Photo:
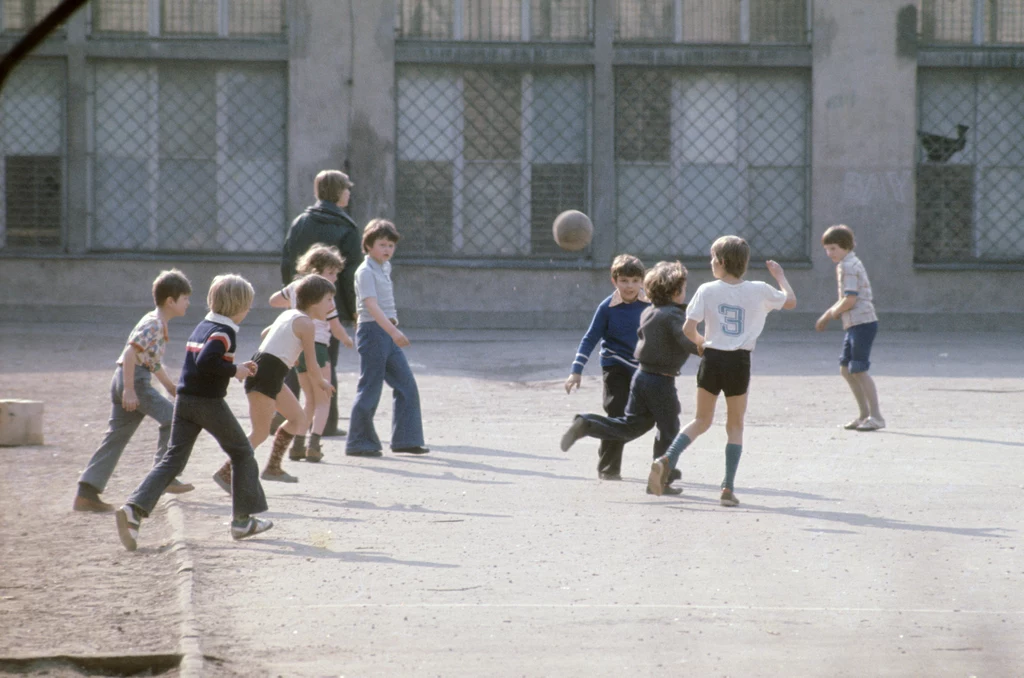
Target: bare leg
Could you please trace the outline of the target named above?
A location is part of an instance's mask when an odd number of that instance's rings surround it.
[[[869,415],[884,425],[884,419],[880,412],[876,387],[872,378],[866,370],[865,372],[853,373],[850,376],[856,381],[865,400]]]
[[[320,391],[314,385],[312,375],[307,371],[298,375],[301,388],[305,401],[303,408],[304,416],[307,423],[314,421],[314,414],[319,404],[317,397],[317,391]]]
[[[856,400],[859,411],[859,420],[862,421],[867,418],[872,414],[869,408],[869,403],[857,374],[850,373],[847,366],[841,366],[841,374],[848,384]]]
[[[743,440],[744,421],[748,398],[748,394],[744,393],[743,395],[726,397],[727,417],[726,430],[728,443],[742,446]]]
[[[312,432],[318,435],[322,435],[327,423],[331,400],[331,395],[318,388],[313,388],[315,396],[314,401],[315,405],[312,416],[308,419],[312,422]],[[321,367],[322,376],[325,380],[330,381],[330,364]]]

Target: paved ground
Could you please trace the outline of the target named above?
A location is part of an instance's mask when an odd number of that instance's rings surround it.
[[[1010,676],[1024,673],[1019,639],[1024,638],[1023,547],[1024,366],[1017,356],[1020,337],[1008,334],[881,334],[873,358],[888,429],[867,435],[836,428],[852,414],[852,401],[835,367],[839,333],[777,332],[763,336],[756,353],[744,455],[737,481],[738,509],[718,507],[716,490],[724,466],[722,420],[684,454],[681,498],[655,498],[644,494],[652,434],[628,446],[622,483],[596,480],[596,444],[584,440],[564,455],[556,442],[575,411],[600,410],[599,371],[589,370],[581,392],[567,397],[560,385],[579,337],[576,333],[411,332],[410,357],[421,388],[430,456],[419,458],[346,459],[341,440],[331,439],[322,465],[290,464],[299,485],[266,485],[275,528],[262,539],[237,544],[228,538],[229,501],[208,479],[223,458],[210,438],[202,437],[186,474],[199,488],[159,510],[143,526],[138,553],[122,551],[110,516],[80,516],[68,511],[76,475],[103,432],[109,367],[122,334],[90,325],[58,327],[0,325],[0,397],[35,397],[47,401],[47,447],[0,449],[0,620],[0,658],[198,654],[201,663],[179,671],[196,675],[367,676],[540,676],[707,675],[720,676]],[[145,424],[104,497],[121,501],[142,477],[155,433]],[[677,380],[686,419],[692,412],[695,362]],[[340,370],[344,406],[350,404],[356,360],[349,352]],[[168,363],[176,374],[187,327],[175,328]],[[37,363],[29,349],[43,344],[63,359]],[[257,327],[244,328],[239,354],[255,349]],[[244,398],[235,384],[228,400],[244,419]],[[386,440],[390,403],[383,402],[377,424]],[[0,659],[0,674],[26,665]],[[119,615],[132,621],[113,633]]]

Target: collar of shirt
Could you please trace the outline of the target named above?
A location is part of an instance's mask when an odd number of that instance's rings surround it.
[[[608,307],[613,307],[625,303],[622,298],[620,291],[616,287]],[[636,300],[634,300],[646,303],[650,303],[643,289],[641,289]]]
[[[381,264],[371,257],[366,255],[365,260],[367,267],[389,277],[392,268],[390,260]]]
[[[230,327],[236,332],[238,332],[239,328],[237,324],[232,321],[229,317],[215,313],[211,311],[205,316],[205,320],[222,324],[224,324]]]

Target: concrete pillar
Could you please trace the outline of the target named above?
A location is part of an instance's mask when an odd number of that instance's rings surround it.
[[[67,150],[65,176],[67,203],[65,219],[66,231],[65,248],[69,253],[78,254],[86,252],[89,246],[87,217],[88,171],[88,119],[87,68],[85,52],[86,40],[86,10],[79,10],[66,22],[67,66],[66,146]]]
[[[592,255],[595,263],[599,267],[613,258],[616,246],[616,221],[617,215],[614,131],[615,109],[615,87],[613,61],[613,45],[615,30],[615,0],[594,0],[594,61],[593,146],[592,206],[590,215],[595,228],[592,246]]]
[[[354,0],[296,0],[291,3],[290,31],[288,161],[289,215],[295,215],[314,201],[312,180],[321,169],[345,169],[345,162],[356,187],[352,196],[351,213],[361,227],[370,216],[392,216],[394,199],[394,7],[388,2],[358,2]]]
[[[812,214],[811,254],[814,265],[814,285],[801,290],[801,304],[804,310],[822,309],[835,300],[834,266],[823,256],[819,237],[830,224],[845,223],[853,229],[857,240],[856,248],[872,278],[873,290],[883,312],[896,306],[908,279],[913,273],[913,243],[915,216],[914,186],[916,130],[916,10],[910,0],[875,0],[871,2],[850,2],[846,0],[816,0],[813,5]]]

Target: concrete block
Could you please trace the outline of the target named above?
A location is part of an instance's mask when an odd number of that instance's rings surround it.
[[[42,402],[26,400],[11,399],[9,400],[0,400],[0,446],[43,445],[43,416],[44,406]]]

